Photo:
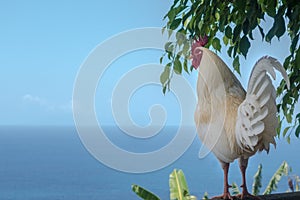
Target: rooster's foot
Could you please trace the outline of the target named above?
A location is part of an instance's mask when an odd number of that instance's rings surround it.
[[[225,192],[223,195],[214,197],[211,199],[220,199],[233,200],[234,198],[235,197],[231,196],[229,192]]]
[[[235,196],[239,199],[245,200],[249,199],[250,200],[260,200],[262,199],[257,196],[255,196],[251,194],[247,191],[246,192],[242,192],[242,193]]]

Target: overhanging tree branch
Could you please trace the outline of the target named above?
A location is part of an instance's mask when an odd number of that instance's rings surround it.
[[[233,66],[234,70],[240,73],[240,69],[239,56],[247,57],[248,51],[253,40],[253,31],[258,30],[263,40],[270,43],[276,36],[277,40],[285,34],[288,34],[290,38],[290,55],[286,57],[283,66],[287,71],[292,85],[288,91],[283,80],[277,90],[277,96],[282,95],[282,101],[277,105],[278,111],[282,111],[283,117],[279,116],[280,126],[284,120],[293,125],[286,127],[282,134],[289,139],[292,129],[298,138],[300,131],[300,114],[297,114],[293,121],[295,106],[298,101],[300,93],[300,61],[299,38],[300,16],[300,2],[297,0],[247,0],[243,1],[233,0],[174,0],[173,4],[168,12],[165,16],[167,23],[163,30],[176,30],[176,41],[167,43],[165,47],[165,53],[161,60],[166,56],[169,61],[166,65],[161,77],[164,94],[169,87],[173,72],[177,74],[181,74],[183,70],[188,73],[192,72],[192,67],[188,67],[188,61],[190,56],[191,42],[200,37],[208,36],[208,42],[206,47],[211,47],[217,51],[220,52],[222,46],[221,39],[226,47],[228,56],[232,58]],[[272,27],[267,32],[261,23],[268,15],[273,21]],[[281,127],[278,128],[278,136],[280,136]],[[222,34],[222,39],[216,36]]]

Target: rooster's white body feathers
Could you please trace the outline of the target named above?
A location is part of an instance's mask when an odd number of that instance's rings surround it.
[[[195,122],[199,136],[202,141],[216,156],[221,162],[229,163],[239,158],[247,159],[258,151],[266,150],[268,152],[271,144],[276,144],[274,138],[276,135],[276,129],[278,125],[276,102],[275,103],[276,93],[269,74],[275,79],[275,73],[274,68],[280,71],[289,88],[289,81],[286,73],[284,69],[276,59],[267,56],[263,57],[255,64],[250,77],[246,93],[239,81],[223,61],[215,54],[206,48],[200,47],[203,53],[199,69],[199,73],[197,85],[198,102],[195,113]]]

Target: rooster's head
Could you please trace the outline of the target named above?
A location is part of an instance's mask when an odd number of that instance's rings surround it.
[[[206,35],[203,37],[199,37],[199,38],[194,40],[192,45],[191,52],[192,65],[196,70],[199,67],[202,57],[203,52],[202,51],[200,48],[200,47],[204,47],[208,42],[208,37]]]

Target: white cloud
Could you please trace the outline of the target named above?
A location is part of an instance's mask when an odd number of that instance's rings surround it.
[[[38,96],[34,96],[30,94],[27,94],[22,97],[23,102],[32,104],[37,105],[47,110],[48,111],[63,111],[67,112],[72,111],[72,101],[67,102],[69,103],[61,104],[54,104]]]
[[[37,96],[33,96],[29,94],[25,94],[27,95],[24,95],[22,99],[23,99],[24,102],[28,102],[37,104],[41,106],[46,106],[48,103],[47,104],[46,100],[42,99],[41,98]]]

